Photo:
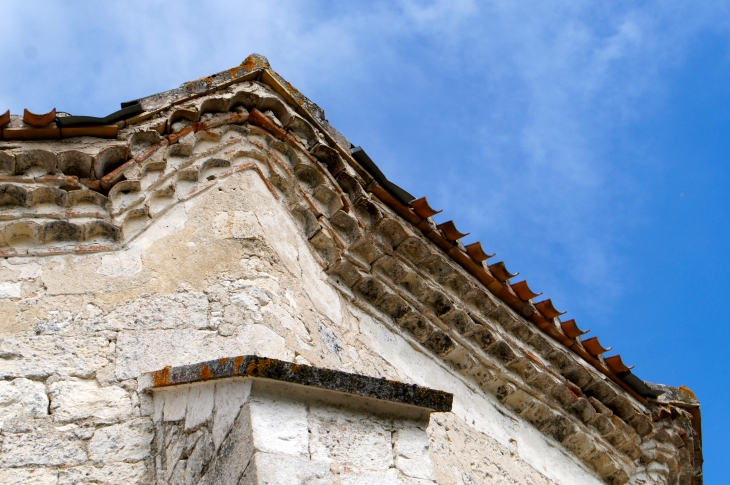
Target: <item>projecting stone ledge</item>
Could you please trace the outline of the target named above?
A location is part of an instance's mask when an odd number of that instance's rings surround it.
[[[248,355],[215,360],[182,366],[165,368],[154,372],[142,375],[139,379],[140,389],[152,389],[233,377],[265,379],[379,400],[423,408],[438,412],[451,412],[453,400],[453,394],[420,386],[384,379],[288,362],[257,356]]]

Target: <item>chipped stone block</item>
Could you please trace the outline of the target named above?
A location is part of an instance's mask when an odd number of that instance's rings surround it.
[[[640,413],[638,413],[628,420],[628,423],[635,429],[639,436],[643,437],[649,435],[653,430],[653,425],[650,417]]]
[[[472,334],[471,337],[484,351],[488,350],[490,346],[496,342],[496,338],[493,333],[483,326],[479,326]]]
[[[24,429],[20,432],[10,432],[4,431],[2,445],[0,445],[0,467],[59,466],[73,466],[83,464],[87,459],[87,454],[83,442],[71,430],[65,432],[50,426],[37,426],[35,422],[33,427]]]
[[[570,408],[576,402],[578,398],[569,387],[562,382],[557,382],[550,392],[551,397],[555,399],[565,408]]]
[[[11,381],[0,381],[0,429],[5,420],[24,415],[30,416],[36,418],[40,418],[48,415],[48,408],[49,402],[44,384],[39,382],[33,381],[23,378],[18,378]]]
[[[396,250],[415,264],[421,263],[431,256],[431,252],[427,245],[423,241],[416,237],[410,237],[397,246]]]
[[[251,402],[247,406],[250,414],[252,437],[256,450],[270,453],[292,455],[302,455],[308,452],[310,442],[307,423],[307,410],[305,404],[292,401],[267,399],[262,402],[256,400]]]
[[[495,358],[504,365],[506,365],[510,362],[514,360],[517,356],[512,348],[504,341],[500,340],[493,345],[489,348],[488,353]]]
[[[310,240],[310,242],[324,262],[329,265],[333,263],[338,258],[338,250],[336,245],[332,236],[327,228],[323,228],[315,234]]]
[[[376,305],[379,310],[393,318],[394,321],[399,322],[414,310],[399,296],[393,293],[386,293],[383,297]]]
[[[211,419],[213,414],[215,394],[213,387],[204,385],[192,385],[188,395],[185,418],[185,431],[196,429],[201,425]]]
[[[366,275],[357,267],[349,261],[345,259],[342,259],[330,267],[327,271],[328,274],[340,283],[350,288],[362,278]]]
[[[364,235],[350,247],[350,251],[358,255],[364,261],[369,264],[373,262],[384,255],[384,249],[371,237],[367,235]]]
[[[334,483],[334,477],[329,463],[324,462],[310,461],[306,458],[257,452],[251,462],[240,482],[241,485],[262,485],[266,484],[289,485],[299,485],[303,484],[322,485]],[[237,483],[235,482],[213,482],[207,481],[206,484],[223,483]]]
[[[121,424],[100,428],[96,430],[89,444],[89,458],[94,461],[103,463],[126,462],[134,462],[142,460],[150,455],[152,442],[154,434],[151,420],[147,418],[141,418]]]
[[[213,442],[216,450],[218,449],[230,430],[238,415],[241,408],[246,401],[251,391],[251,382],[229,381],[222,381],[215,384],[215,388],[213,428]]]
[[[454,350],[455,344],[451,338],[446,333],[437,330],[430,335],[424,342],[424,345],[439,355],[445,355]]]
[[[532,405],[523,410],[520,414],[522,416],[539,429],[542,430],[550,423],[556,419],[557,415],[550,407],[540,401],[534,400]]]
[[[570,411],[583,422],[586,423],[593,419],[596,414],[596,411],[587,399],[582,397],[577,399],[569,408]]]
[[[616,397],[617,392],[611,384],[606,380],[600,379],[585,387],[581,386],[583,389],[586,395],[595,397],[595,398],[604,403]]]
[[[435,312],[439,317],[451,311],[454,307],[453,303],[443,292],[436,290],[427,291],[423,298],[423,303]]]
[[[107,339],[99,337],[68,337],[60,339],[55,336],[47,335],[28,337],[19,335],[0,339],[0,373],[0,377],[24,377],[43,378],[56,374],[61,376],[92,377],[96,371],[109,363],[113,347]]]
[[[69,482],[58,482],[58,470],[42,468],[12,468],[10,469],[0,469],[0,483],[7,485],[56,485],[59,483],[71,483]]]
[[[352,288],[364,297],[365,300],[374,305],[387,291],[385,286],[383,283],[372,277],[364,277]]]
[[[443,321],[463,335],[468,336],[472,334],[478,327],[465,311],[458,309],[454,309],[442,316],[442,321]]]
[[[390,218],[383,218],[375,229],[375,233],[387,244],[392,248],[393,248],[401,244],[409,235],[400,223]]]
[[[114,310],[105,318],[99,320],[93,329],[120,330],[145,330],[179,328],[191,327],[201,329],[208,327],[208,318],[209,304],[206,295],[201,292],[183,292],[165,295],[155,295],[144,297],[128,302]]]
[[[308,417],[309,431],[309,454],[313,462],[335,463],[354,468],[368,470],[387,470],[393,466],[393,455],[390,429],[377,419],[367,415],[354,412],[340,411],[330,409],[313,407]],[[304,431],[306,436],[306,422]]]
[[[395,467],[405,475],[415,478],[430,480],[435,480],[435,474],[433,466],[429,453],[429,442],[428,437],[424,429],[412,427],[400,429],[393,433],[393,451],[395,458]]]
[[[360,228],[357,219],[343,210],[338,210],[329,220],[334,229],[343,237],[348,244],[352,244],[360,235]]]
[[[109,464],[99,467],[90,465],[68,468],[64,468],[58,471],[58,485],[71,485],[92,483],[102,485],[125,485],[151,483],[150,474],[144,462],[136,463],[117,463]]]
[[[579,429],[575,433],[568,437],[563,443],[567,448],[580,458],[584,460],[593,455],[596,449],[595,441],[593,437],[587,433]]]
[[[558,414],[548,423],[544,430],[547,434],[551,436],[559,442],[563,442],[578,431],[578,426],[565,416]]]
[[[383,214],[376,204],[368,197],[362,197],[355,201],[354,204],[355,210],[362,221],[365,223],[366,227],[371,228],[376,227],[383,218]]]
[[[582,389],[587,386],[595,380],[591,374],[586,368],[579,364],[576,364],[573,362],[572,366],[567,369],[561,371],[562,375],[567,379]]]
[[[534,397],[521,389],[515,389],[513,385],[509,384],[505,384],[503,392],[498,392],[497,396],[503,403],[511,408],[518,414],[520,414],[533,405],[536,401]]]
[[[69,379],[52,383],[49,387],[49,393],[51,400],[50,410],[55,422],[65,423],[84,420],[89,420],[95,423],[113,423],[123,420],[132,413],[132,405],[129,393],[120,387],[114,386],[101,388],[96,380]]]
[[[400,323],[403,327],[410,331],[417,340],[423,343],[437,330],[433,324],[421,314],[416,312],[412,312]]]
[[[414,273],[409,272],[400,279],[399,285],[418,299],[423,299],[427,295],[430,290],[429,286],[424,282],[422,278]]]

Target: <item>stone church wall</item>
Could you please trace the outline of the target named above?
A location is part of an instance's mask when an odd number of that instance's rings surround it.
[[[197,430],[185,427],[187,416],[166,420],[155,413],[156,394],[139,383],[145,373],[232,356],[251,355],[424,386],[454,394],[451,412],[433,412],[424,428],[434,480],[440,484],[641,484],[692,483],[701,449],[688,412],[669,403],[650,407],[547,336],[493,295],[507,288],[495,280],[487,289],[480,255],[472,256],[454,240],[446,240],[430,218],[399,212],[384,202],[389,195],[346,162],[324,130],[327,123],[301,117],[310,102],[297,93],[287,102],[276,74],[253,63],[243,79],[230,80],[230,71],[141,101],[146,113],[121,130],[117,141],[86,138],[3,145],[0,156],[0,379],[0,483],[81,484],[164,483],[178,464],[167,465],[167,446],[160,422],[186,442]],[[398,469],[396,443],[391,439],[391,461],[377,469],[396,481],[421,480]],[[317,440],[310,437],[303,457],[327,474]],[[58,172],[95,169],[99,178],[85,181]],[[318,430],[310,405],[306,421],[309,436]],[[395,437],[398,425],[378,424]],[[354,438],[369,433],[352,426]],[[266,469],[264,454],[254,468]]]
[[[537,432],[479,391],[477,387],[415,347],[380,315],[371,315],[328,282],[291,220],[254,172],[245,172],[229,177],[212,190],[178,206],[159,219],[124,250],[108,253],[2,259],[2,341],[0,349],[0,415],[2,431],[0,483],[150,483],[154,472],[153,398],[136,390],[139,375],[162,368],[247,353],[431,386],[456,393],[455,412],[434,414],[428,427],[435,474],[440,483],[493,483],[498,476],[505,483],[559,483],[580,475],[582,483],[602,483],[589,470],[546,442]]]

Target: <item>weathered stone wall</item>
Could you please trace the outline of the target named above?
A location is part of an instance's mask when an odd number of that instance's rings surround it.
[[[306,400],[288,395],[286,388],[280,390],[265,383],[263,391],[256,387],[263,383],[245,379],[229,378],[221,381],[179,386],[154,392],[155,410],[153,418],[156,430],[155,446],[157,483],[219,484],[224,483],[296,485],[302,483],[381,484],[434,484],[435,474],[429,451],[428,420],[409,419],[403,416],[387,416],[316,401],[317,392],[310,394]]]
[[[437,234],[431,219],[414,228],[366,190],[367,186],[317,131],[266,86],[252,81],[174,108],[164,95],[143,102],[149,116],[123,129],[119,141],[75,140],[14,146],[0,152],[0,171],[5,170],[0,229],[0,359],[0,483],[151,483],[156,478],[152,395],[139,391],[137,378],[147,371],[236,355],[251,354],[419,384],[455,394],[453,412],[433,415],[427,430],[437,483],[627,483],[690,483],[697,446],[686,412],[668,405],[663,411],[645,406],[506,307],[448,256],[471,261],[457,245],[438,246],[423,234]],[[71,162],[93,168],[102,179],[85,182],[106,192],[108,198],[62,175],[46,175]],[[255,123],[246,123],[249,108]]]
[[[2,437],[0,483],[23,483],[29,476],[41,483],[149,483],[154,461],[151,396],[137,392],[136,378],[144,372],[231,355],[248,353],[422,384],[451,391],[458,386],[456,413],[435,416],[429,428],[439,483],[487,483],[500,474],[509,483],[552,483],[525,460],[535,459],[542,472],[562,481],[582,475],[582,483],[600,482],[574,460],[547,444],[530,426],[500,412],[499,404],[488,399],[477,388],[410,344],[380,320],[352,304],[329,283],[288,215],[255,172],[242,172],[220,182],[216,188],[172,209],[121,252],[4,259],[1,264],[4,286],[15,289],[3,299],[0,372],[5,380],[0,387]],[[515,445],[525,436],[525,451]],[[551,459],[563,465],[549,468]]]

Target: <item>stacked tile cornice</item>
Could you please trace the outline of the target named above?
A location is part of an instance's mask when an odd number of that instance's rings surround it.
[[[392,325],[408,332],[414,344],[435,355],[596,470],[609,483],[625,483],[643,473],[665,476],[667,483],[697,483],[701,478],[699,438],[691,425],[693,416],[680,401],[647,403],[609,378],[613,372],[599,359],[595,359],[558,328],[551,304],[532,305],[530,288],[507,284],[509,273],[503,266],[486,267],[482,247],[461,245],[455,227],[434,224],[426,207],[406,207],[381,188],[350,156],[339,135],[324,124],[323,114],[256,58],[243,67],[141,101],[146,113],[125,122],[117,141],[81,140],[60,144],[25,144],[0,150],[5,174],[0,194],[3,205],[0,246],[5,255],[120,249],[174,205],[215,187],[220,179],[244,170],[256,171],[286,207],[319,257],[323,268],[354,303],[383,314]]]

